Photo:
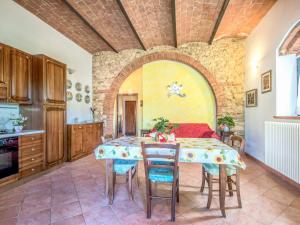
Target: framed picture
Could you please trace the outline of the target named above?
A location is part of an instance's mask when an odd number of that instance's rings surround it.
[[[266,72],[261,75],[261,89],[262,93],[270,92],[272,89],[272,74],[271,70],[270,70]]]
[[[257,105],[257,89],[252,89],[254,90],[250,90],[246,92],[246,107],[256,107]]]

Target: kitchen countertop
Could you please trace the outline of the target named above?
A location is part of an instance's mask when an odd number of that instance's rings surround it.
[[[44,133],[46,131],[42,130],[23,130],[22,132],[16,133],[0,134],[0,138],[5,138],[14,137],[27,135],[36,134]]]
[[[81,125],[90,124],[94,124],[103,123],[103,121],[93,121],[95,122],[91,121],[88,121],[84,122],[75,122],[67,123],[67,125]]]

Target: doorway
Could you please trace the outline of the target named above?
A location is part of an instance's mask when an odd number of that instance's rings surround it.
[[[116,127],[117,135],[118,137],[126,135],[127,136],[136,136],[137,134],[137,119],[138,95],[136,94],[118,94],[117,101],[117,120]]]
[[[125,125],[125,135],[129,135],[134,136],[136,135],[136,101],[125,101]]]

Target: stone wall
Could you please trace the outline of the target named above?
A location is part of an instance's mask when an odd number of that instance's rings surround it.
[[[161,46],[150,49],[146,51],[134,49],[121,51],[120,53],[106,52],[102,52],[96,53],[93,57],[93,104],[97,109],[98,113],[103,114],[108,117],[106,125],[105,132],[111,132],[112,128],[112,118],[109,112],[112,112],[112,101],[107,101],[107,97],[113,93],[117,93],[119,86],[126,78],[128,74],[124,77],[124,69],[140,59],[148,55],[156,55],[152,53],[177,53],[175,57],[182,56],[187,56],[199,64],[205,67],[211,77],[206,77],[213,87],[217,100],[217,117],[221,116],[227,113],[233,116],[237,124],[236,129],[243,133],[244,129],[244,55],[245,51],[244,46],[244,40],[234,39],[223,39],[215,42],[211,45],[204,43],[192,43],[181,45],[178,49],[168,46]],[[188,63],[193,66],[196,63]],[[130,67],[134,69],[134,65]]]

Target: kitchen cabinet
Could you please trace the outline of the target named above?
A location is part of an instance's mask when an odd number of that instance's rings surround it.
[[[33,135],[28,135],[19,137],[19,172],[20,178],[23,178],[37,173],[43,170],[44,168],[44,134],[31,134]]]
[[[21,51],[17,49],[12,49],[10,50],[11,60],[11,75],[10,79],[11,85],[11,101],[16,103],[25,104],[31,104],[32,102],[31,95],[32,97],[32,56],[29,54]]]
[[[65,92],[66,84],[66,65],[51,58],[44,55],[35,55],[33,61],[34,59],[34,71],[39,74],[40,87],[44,87],[43,88],[40,94],[42,95],[42,101],[46,104],[66,104],[66,96]]]
[[[65,155],[66,145],[65,137],[66,129],[66,122],[65,124],[66,116],[65,106],[53,106],[47,105],[49,106],[45,106],[44,113],[44,126],[46,134],[46,142],[45,146],[46,158],[46,166],[48,167],[56,165],[64,161],[66,154]]]
[[[67,142],[66,135],[66,105],[65,98],[66,92],[65,88],[66,84],[66,65],[47,56],[43,55],[33,56],[33,99],[35,110],[32,110],[32,118],[33,129],[41,129],[45,130],[45,143],[46,167],[54,166],[63,162],[66,160],[67,152],[66,146]]]
[[[47,57],[45,57],[46,71],[45,69],[46,83],[46,97],[47,97],[46,101],[50,103],[57,103],[57,104],[61,103],[65,103],[65,95],[66,73],[65,75],[66,68],[65,64],[63,64]]]
[[[9,47],[0,43],[0,101],[8,101],[10,97],[10,74],[10,51]]]
[[[101,144],[101,136],[103,133],[103,123],[101,122],[94,122],[96,123],[77,124],[73,124],[67,125],[68,147],[68,160],[71,161],[78,159],[89,154],[100,144]]]

